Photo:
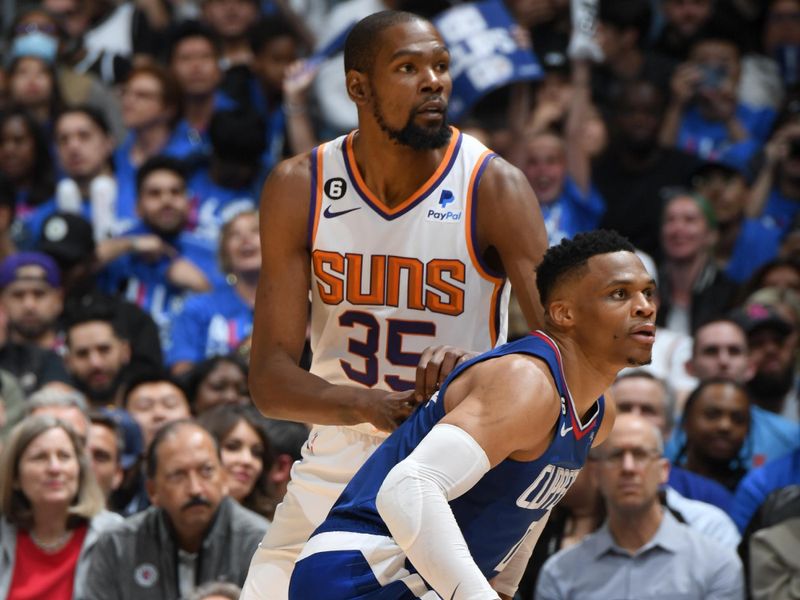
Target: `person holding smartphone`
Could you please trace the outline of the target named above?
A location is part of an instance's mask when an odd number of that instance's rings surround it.
[[[723,21],[713,20],[706,25],[690,49],[688,61],[676,68],[671,81],[671,96],[660,134],[661,143],[666,146],[679,148],[705,159],[714,159],[724,152],[733,151],[747,159],[765,142],[776,114],[772,109],[747,105],[739,98],[738,91],[741,69],[742,48],[735,29],[727,27]]]

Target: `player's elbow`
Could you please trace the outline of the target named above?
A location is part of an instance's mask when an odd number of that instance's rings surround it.
[[[283,408],[282,400],[285,396],[279,392],[280,387],[279,383],[273,375],[271,368],[255,368],[255,364],[251,364],[248,376],[248,386],[251,398],[254,404],[264,416],[272,418],[282,418]]]
[[[422,483],[415,473],[416,469],[411,461],[405,460],[396,465],[386,477],[376,497],[376,507],[381,518],[389,529],[392,536],[401,548],[405,549],[411,546],[417,538],[421,529],[421,508],[420,503],[424,495],[420,488]]]

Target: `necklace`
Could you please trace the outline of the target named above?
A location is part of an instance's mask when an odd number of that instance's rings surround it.
[[[68,530],[52,542],[46,542],[36,538],[35,533],[31,530],[29,533],[31,539],[38,548],[46,552],[53,552],[60,549],[69,541],[73,534],[73,530]]]

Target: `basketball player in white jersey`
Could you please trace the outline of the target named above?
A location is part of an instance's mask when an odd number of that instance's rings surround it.
[[[470,137],[447,125],[446,112],[451,86],[448,49],[431,23],[413,14],[389,11],[366,17],[353,28],[345,44],[346,86],[359,111],[359,130],[277,165],[264,187],[261,206],[263,263],[256,301],[249,386],[255,403],[265,415],[315,424],[272,525],[253,558],[242,596],[244,600],[286,600],[292,566],[305,541],[324,518],[354,473],[386,437],[455,365],[454,354],[424,350],[440,343],[480,352],[505,341],[506,309],[510,281],[530,327],[541,325],[541,312],[533,273],[548,243],[538,203],[523,174]],[[313,360],[310,374],[298,366],[307,329],[309,286],[311,291],[311,340]],[[433,353],[432,368],[424,363]]]

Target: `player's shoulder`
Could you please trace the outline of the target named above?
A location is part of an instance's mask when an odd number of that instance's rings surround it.
[[[311,166],[311,152],[306,152],[279,162],[271,171],[263,187],[261,195],[261,207],[265,209],[263,213],[278,211],[281,221],[295,217],[299,223],[303,220],[310,202],[312,181]]]
[[[478,188],[479,205],[490,201],[492,207],[492,211],[482,211],[499,217],[499,213],[515,212],[521,210],[529,210],[537,201],[531,186],[526,176],[519,168],[500,156],[494,156],[487,164],[484,172],[481,177]]]
[[[531,354],[514,352],[502,355],[494,359],[478,363],[473,375],[493,385],[500,385],[514,392],[513,396],[524,402],[535,404],[539,410],[556,413],[560,410],[560,397],[556,383],[545,359]]]
[[[482,177],[482,181],[491,185],[516,184],[524,184],[528,185],[527,179],[521,170],[503,157],[499,155],[494,155],[491,161],[488,162],[486,170]]]
[[[277,185],[309,184],[311,180],[311,176],[312,150],[280,161],[272,170],[267,181],[268,184]]]

